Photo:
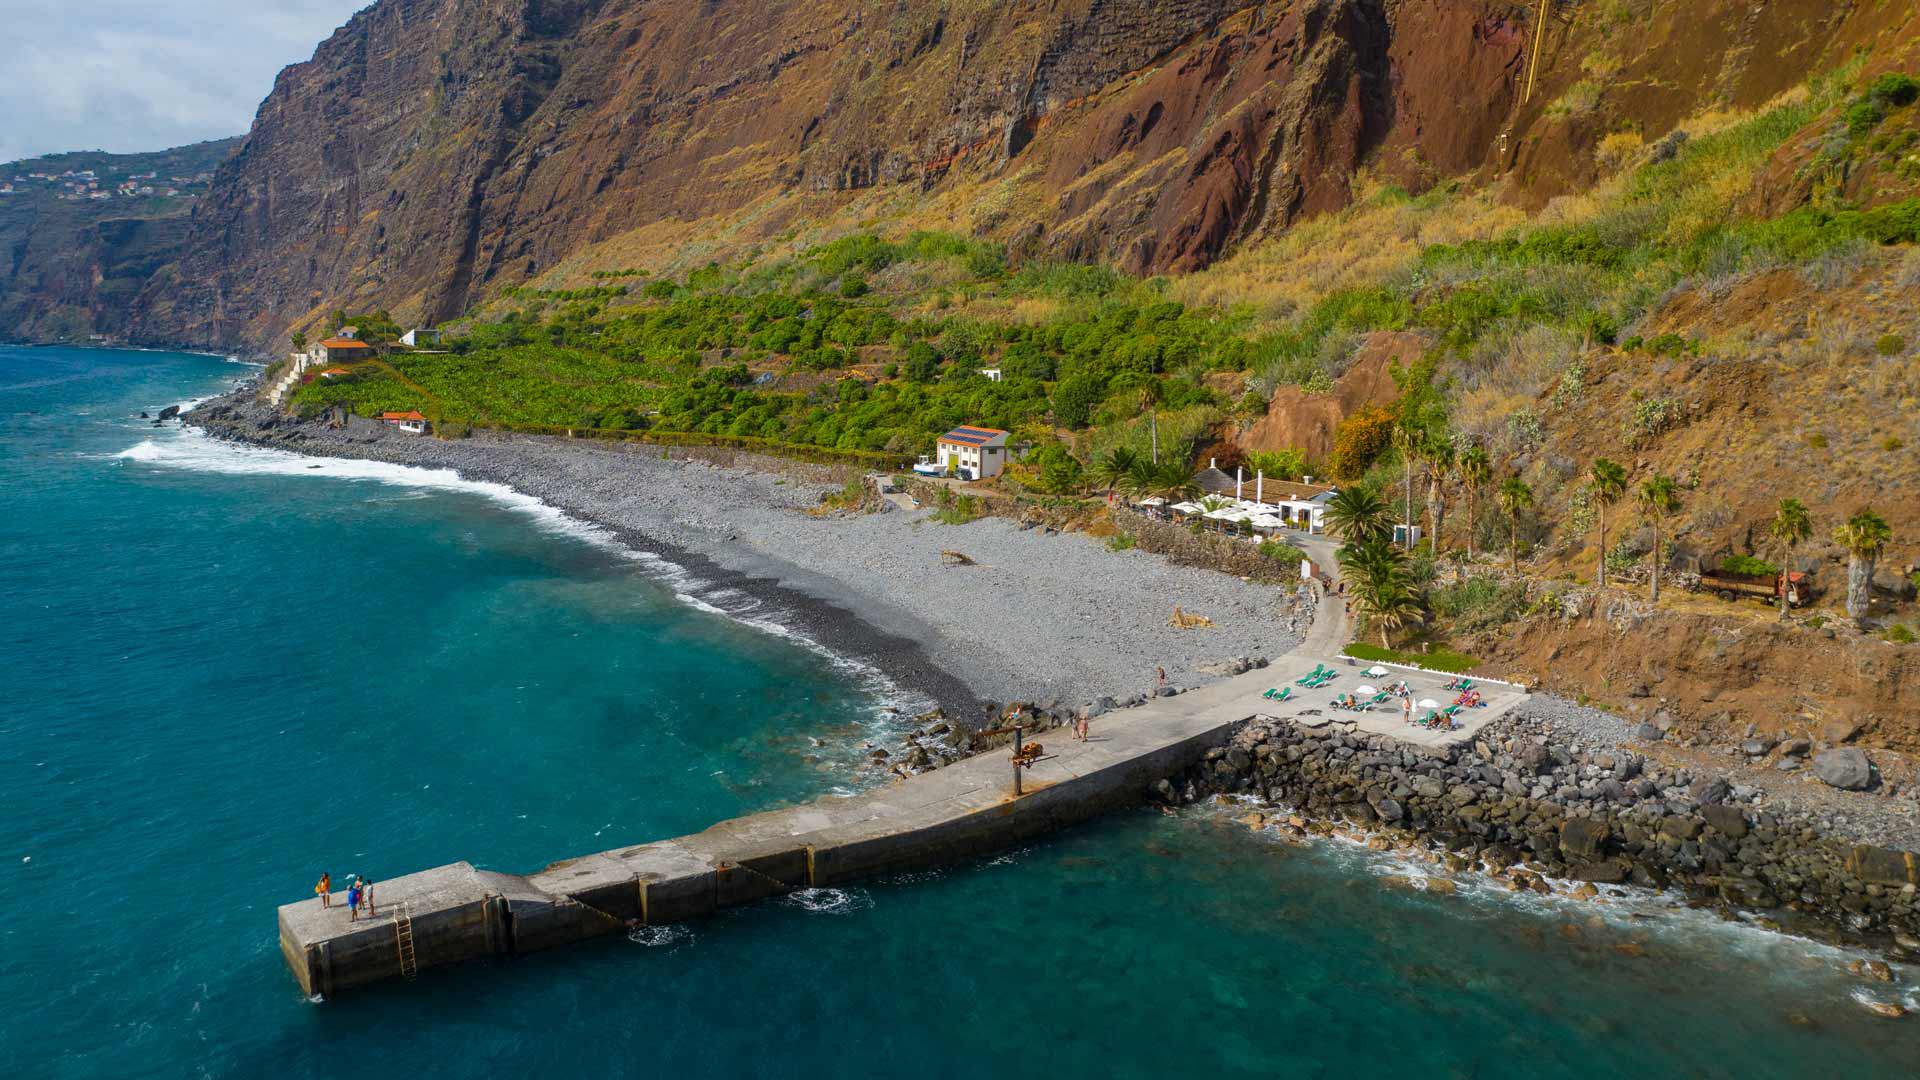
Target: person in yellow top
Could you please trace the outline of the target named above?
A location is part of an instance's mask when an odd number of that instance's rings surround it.
[[[324,871],[315,887],[315,892],[322,899],[323,908],[330,908],[330,874]]]

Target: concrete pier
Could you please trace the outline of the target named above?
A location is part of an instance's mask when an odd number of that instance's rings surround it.
[[[398,921],[409,918],[416,966],[421,970],[483,956],[525,953],[621,930],[630,918],[650,924],[674,923],[788,891],[965,859],[1140,799],[1156,780],[1185,769],[1228,738],[1249,712],[1233,701],[1195,710],[1205,690],[1095,719],[1092,742],[1072,742],[1065,728],[1043,734],[1045,756],[1024,774],[1024,795],[1014,799],[1007,751],[991,752],[874,791],[730,820],[693,835],[569,859],[524,877],[480,870],[461,862],[377,883],[377,916],[350,923],[344,905],[322,908],[317,897],[282,907],[278,915],[282,951],[304,991],[322,996],[403,974]]]
[[[1073,742],[1065,728],[1043,733],[1044,756],[1023,775],[1024,795],[1013,797],[1008,751],[991,752],[860,795],[834,798],[722,822],[696,834],[568,859],[525,877],[479,870],[464,861],[377,883],[377,916],[350,923],[343,903],[323,909],[317,897],[284,906],[277,912],[282,952],[304,992],[326,996],[407,973],[405,940],[411,939],[413,967],[426,969],[480,957],[521,954],[624,930],[629,920],[667,925],[785,892],[966,859],[1142,799],[1156,781],[1183,772],[1254,716],[1294,716],[1313,709],[1389,727],[1387,713],[1349,714],[1328,710],[1327,699],[1362,682],[1362,664],[1337,655],[1348,628],[1329,603],[1301,647],[1262,670],[1094,719],[1091,742]],[[1262,695],[1270,687],[1287,686],[1320,662],[1342,671],[1337,685],[1276,704]],[[1474,730],[1520,699],[1519,689],[1489,684],[1494,707],[1476,711]],[[1400,671],[1421,695],[1437,693],[1444,676]],[[1404,728],[1394,732],[1424,742],[1470,737]]]

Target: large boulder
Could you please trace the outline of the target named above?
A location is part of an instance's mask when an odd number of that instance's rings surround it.
[[[1525,742],[1515,750],[1514,756],[1523,775],[1537,775],[1551,770],[1554,764],[1551,754],[1544,745],[1530,740]]]
[[[1610,833],[1608,825],[1604,821],[1588,818],[1570,818],[1561,825],[1559,843],[1562,853],[1570,860],[1583,862],[1593,860],[1598,856]]]
[[[1867,789],[1872,784],[1872,765],[1866,754],[1859,749],[1850,747],[1824,751],[1813,758],[1813,770],[1816,776],[1828,785],[1841,789],[1858,791]]]
[[[1699,812],[1709,825],[1725,836],[1735,839],[1743,837],[1748,833],[1748,826],[1743,812],[1739,807],[1723,804],[1703,805]]]
[[[1915,853],[1864,845],[1853,847],[1846,860],[1846,869],[1864,882],[1885,885],[1903,885],[1920,882],[1920,868]]]
[[[1731,786],[1724,777],[1715,776],[1698,778],[1689,787],[1689,794],[1697,802],[1703,805],[1710,805],[1724,803],[1731,792]]]

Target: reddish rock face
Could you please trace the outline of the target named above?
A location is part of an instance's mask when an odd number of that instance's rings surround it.
[[[893,185],[914,193],[992,182],[1012,190],[1011,209],[976,218],[975,227],[1044,254],[1112,260],[1138,273],[1194,270],[1236,244],[1347,204],[1354,170],[1365,166],[1416,191],[1442,178],[1514,168],[1518,188],[1560,189],[1592,171],[1588,131],[1544,119],[1543,104],[1582,75],[1580,26],[1549,32],[1540,90],[1522,106],[1531,5],[1477,0],[1026,0],[966,5],[918,0],[379,0],[276,81],[246,141],[197,210],[182,259],[154,277],[134,306],[133,333],[147,340],[263,345],[322,311],[372,306],[428,322],[454,317],[502,287],[542,274],[593,245],[644,228],[722,220],[748,244],[806,218],[844,209],[859,189]],[[1690,71],[1743,70],[1763,28],[1690,49]],[[1792,53],[1796,70],[1817,64],[1843,26],[1808,15],[1788,27],[1811,42]],[[1648,103],[1671,121],[1713,87]],[[1737,5],[1709,3],[1695,21],[1719,28]],[[1673,15],[1662,34],[1683,35],[1688,16]]]

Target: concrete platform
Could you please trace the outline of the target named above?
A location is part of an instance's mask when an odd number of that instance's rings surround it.
[[[1336,690],[1356,687],[1367,664],[1337,655],[1348,636],[1347,619],[1334,604],[1325,604],[1301,647],[1264,669],[1092,720],[1090,742],[1075,742],[1064,728],[1040,734],[1044,755],[1023,777],[1024,794],[1014,798],[1008,751],[994,751],[876,790],[721,822],[700,833],[567,859],[525,876],[480,870],[463,861],[377,883],[378,916],[350,923],[343,903],[323,910],[317,897],[282,906],[277,913],[282,951],[303,991],[324,996],[402,974],[401,923],[409,924],[417,969],[533,951],[624,930],[630,925],[674,923],[800,888],[837,884],[872,875],[943,864],[991,851],[1143,798],[1156,781],[1185,771],[1255,715],[1296,716],[1308,709],[1415,743],[1464,739],[1519,701],[1521,690],[1487,684],[1491,707],[1474,711],[1461,732],[1443,733],[1405,726],[1398,712],[1337,713],[1326,705]],[[1289,685],[1317,663],[1337,667],[1343,675],[1331,688],[1297,693],[1298,701],[1279,704],[1261,697],[1268,687]],[[1418,695],[1452,701],[1437,688],[1447,677],[1411,671],[1402,673]]]
[[[1330,703],[1338,696],[1367,684],[1382,689],[1388,684],[1406,681],[1414,701],[1432,699],[1444,707],[1453,703],[1459,692],[1442,689],[1444,684],[1460,677],[1397,665],[1364,661],[1338,655],[1319,658],[1290,654],[1284,665],[1270,667],[1269,682],[1243,702],[1250,711],[1315,727],[1330,725],[1390,736],[1412,744],[1436,747],[1471,741],[1479,731],[1526,700],[1525,690],[1510,683],[1472,678],[1487,705],[1461,710],[1455,718],[1460,727],[1453,730],[1427,728],[1407,723],[1400,698],[1360,711],[1337,708]],[[1313,671],[1316,663],[1335,669],[1339,674],[1331,683],[1314,690],[1301,690],[1293,681]],[[1268,688],[1293,687],[1292,698],[1279,703],[1263,696]],[[1383,666],[1390,673],[1380,677],[1366,676],[1364,671]],[[1415,708],[1415,718],[1430,710]]]

